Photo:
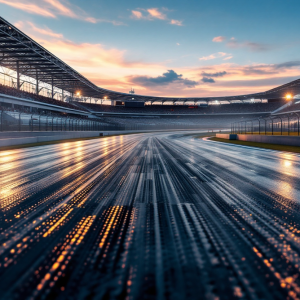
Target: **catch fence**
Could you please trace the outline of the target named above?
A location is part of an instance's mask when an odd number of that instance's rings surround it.
[[[231,133],[236,134],[244,134],[279,135],[299,135],[300,131],[300,113],[291,113],[276,115],[272,115],[266,118],[259,118],[255,119],[236,122],[231,124]]]

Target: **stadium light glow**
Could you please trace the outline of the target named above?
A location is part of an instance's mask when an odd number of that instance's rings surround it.
[[[287,94],[286,97],[287,100],[289,100],[293,97],[292,96],[291,94]]]

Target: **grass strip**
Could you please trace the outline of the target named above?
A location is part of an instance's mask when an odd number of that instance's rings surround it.
[[[267,149],[274,150],[283,151],[287,152],[300,153],[300,147],[296,146],[281,145],[265,143],[253,142],[244,141],[236,140],[228,140],[214,137],[209,140],[225,143],[241,145]]]

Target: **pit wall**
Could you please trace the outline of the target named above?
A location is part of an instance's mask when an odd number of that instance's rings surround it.
[[[252,142],[263,143],[293,146],[300,146],[300,137],[298,136],[281,136],[261,135],[254,135],[234,134],[216,134],[216,137],[231,140],[236,140]]]
[[[53,135],[46,131],[45,133],[41,132],[36,133],[34,132],[26,133],[22,133],[16,132],[14,135],[14,132],[9,133],[9,135],[6,133],[0,133],[0,147],[4,147],[11,146],[34,143],[54,141],[66,139],[93,137],[99,136],[99,132],[93,131],[89,132],[62,132],[64,133],[53,132]]]
[[[104,132],[94,131],[87,132],[31,132],[25,133],[27,132],[22,132],[21,134],[18,132],[0,133],[0,148],[9,146],[22,145],[34,143],[46,142],[63,140],[68,139],[85,138],[90,137],[109,136],[118,134],[135,133],[131,131],[108,131]]]

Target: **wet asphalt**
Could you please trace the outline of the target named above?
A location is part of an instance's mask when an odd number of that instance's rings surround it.
[[[194,133],[167,133],[141,134],[111,137],[0,152],[0,299],[179,299],[300,299],[300,156],[295,154],[221,143],[195,138]]]

